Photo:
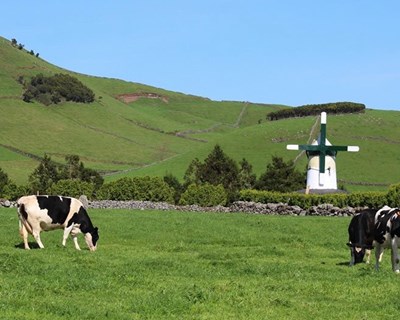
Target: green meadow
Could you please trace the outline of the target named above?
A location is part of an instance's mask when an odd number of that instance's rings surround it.
[[[12,46],[10,41],[0,37],[0,156],[0,166],[16,184],[25,184],[45,153],[60,164],[65,163],[65,155],[78,155],[85,166],[102,172],[107,182],[127,176],[163,176],[168,173],[175,175],[180,181],[193,158],[203,160],[218,143],[230,158],[238,162],[245,158],[253,165],[253,170],[258,176],[265,171],[273,156],[278,156],[286,160],[295,160],[299,153],[286,150],[286,144],[305,144],[317,136],[311,133],[312,126],[318,123],[318,117],[297,118],[270,122],[266,120],[267,113],[286,107],[278,104],[254,103],[243,101],[213,101],[206,98],[132,82],[86,75],[63,69]],[[400,168],[398,164],[400,157],[400,112],[368,109],[362,114],[328,115],[327,136],[334,145],[359,145],[361,150],[357,154],[340,152],[337,159],[338,183],[351,191],[363,191],[386,190],[389,185],[400,181]],[[91,104],[65,103],[47,106],[35,102],[25,103],[21,98],[23,91],[21,80],[27,81],[39,72],[49,76],[58,73],[68,73],[78,78],[95,93],[95,101]],[[304,154],[296,160],[296,167],[303,172],[308,162]],[[136,100],[123,99],[136,94]]]
[[[390,319],[398,316],[398,276],[391,271],[389,253],[385,254],[381,270],[377,273],[372,265],[363,264],[348,268],[349,252],[346,246],[349,218],[328,217],[265,216],[261,215],[197,213],[170,211],[111,210],[104,209],[88,210],[93,223],[99,227],[100,237],[97,251],[92,253],[85,249],[76,251],[70,238],[65,249],[61,246],[62,230],[41,233],[45,249],[37,249],[30,237],[33,249],[29,251],[22,249],[15,209],[0,208],[0,319],[232,319]],[[83,249],[84,241],[81,235],[79,241]]]

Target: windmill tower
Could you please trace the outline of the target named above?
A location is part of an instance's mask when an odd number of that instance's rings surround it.
[[[338,150],[339,151],[359,152],[359,146],[335,146],[330,143],[326,137],[326,127],[327,117],[325,112],[321,112],[321,127],[318,139],[313,141],[311,145],[287,145],[288,150],[305,150],[308,158],[307,179],[307,189],[314,190],[337,190],[336,165],[335,161]]]

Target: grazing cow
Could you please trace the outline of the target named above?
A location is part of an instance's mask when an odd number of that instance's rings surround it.
[[[77,235],[81,232],[84,234],[86,243],[91,251],[95,251],[97,246],[97,242],[99,238],[98,233],[98,228],[94,227],[85,209],[80,201],[74,198],[59,196],[31,195],[22,197],[17,201],[18,209],[18,214],[20,222],[20,234],[23,239],[25,249],[30,249],[28,243],[28,233],[32,234],[40,248],[44,248],[40,238],[40,232],[58,229],[64,229],[62,244],[64,247],[69,234],[71,234],[76,249],[80,250],[77,239]]]
[[[375,221],[375,217],[377,210],[373,209],[367,209],[352,217],[348,228],[349,238],[349,242],[346,244],[350,247],[351,255],[350,266],[362,262],[365,255],[367,256],[366,263],[370,262],[371,249],[373,248],[374,235]]]
[[[376,269],[379,270],[379,264],[381,261],[384,248],[391,248],[391,252],[392,268],[396,273],[400,273],[398,250],[398,247],[400,243],[400,208],[391,208],[386,206],[381,209],[377,211],[375,218],[375,231],[374,244],[376,247],[375,253],[376,259]]]

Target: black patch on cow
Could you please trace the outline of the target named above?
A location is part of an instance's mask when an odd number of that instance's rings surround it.
[[[72,223],[80,225],[80,229],[82,233],[87,234],[85,233],[90,233],[92,237],[92,241],[94,246],[96,246],[96,244],[99,238],[98,232],[98,228],[93,226],[93,225],[84,207],[81,206],[78,212],[74,214],[71,218],[68,223],[68,226],[71,226]]]
[[[38,206],[39,204],[40,209],[48,209],[48,214],[51,218],[53,224],[58,224],[62,225],[66,220],[71,208],[71,198],[55,196],[37,196]]]
[[[24,220],[27,220],[28,216],[27,212],[26,212],[24,204],[21,204],[19,207],[19,211],[22,216]]]
[[[347,244],[350,248],[352,255],[354,259],[354,264],[361,263],[364,257],[366,249],[372,249],[373,239],[374,241],[374,235],[375,215],[378,210],[372,209],[366,209],[357,215],[353,216],[348,227],[349,241]],[[356,250],[357,247],[360,250]]]

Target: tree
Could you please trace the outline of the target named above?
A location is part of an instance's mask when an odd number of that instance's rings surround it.
[[[59,180],[59,175],[57,165],[52,161],[50,157],[45,154],[43,159],[41,161],[38,166],[29,177],[29,181],[31,188],[33,192],[46,193],[53,184]]]
[[[65,158],[66,162],[67,162],[60,174],[60,179],[74,179],[83,181],[93,183],[97,190],[103,184],[104,180],[97,171],[89,168],[85,168],[84,164],[80,161],[80,157],[77,155],[67,155]]]
[[[200,184],[199,176],[199,172],[198,172],[201,165],[201,163],[198,158],[194,158],[196,159],[192,160],[187,169],[184,175],[184,181],[183,186],[185,190],[189,185],[194,184]]]
[[[80,179],[81,177],[80,172],[81,174],[81,166],[84,166],[83,165],[80,161],[80,157],[77,155],[69,155],[65,156],[66,164],[61,173],[61,177],[64,179]]]
[[[244,157],[239,164],[239,167],[240,165],[238,177],[239,181],[240,189],[251,189],[255,186],[256,182],[256,176],[252,171],[252,166]]]
[[[293,161],[288,161],[286,164],[281,157],[272,156],[272,163],[268,164],[267,167],[266,172],[262,174],[256,184],[256,188],[262,190],[274,191],[283,192],[289,192],[299,190],[304,188],[304,175],[295,169]]]
[[[174,201],[176,204],[178,203],[181,196],[184,191],[184,189],[182,185],[178,180],[176,177],[169,173],[163,177],[164,182],[172,188],[173,188],[174,192]]]
[[[223,185],[226,190],[239,190],[239,184],[238,180],[239,170],[236,162],[225,154],[222,149],[219,145],[215,145],[214,149],[212,151],[198,169],[198,176],[199,180],[203,183],[209,183],[213,185]]]
[[[11,182],[9,178],[7,173],[4,172],[2,168],[0,168],[0,195],[4,189],[4,187],[10,183]]]

